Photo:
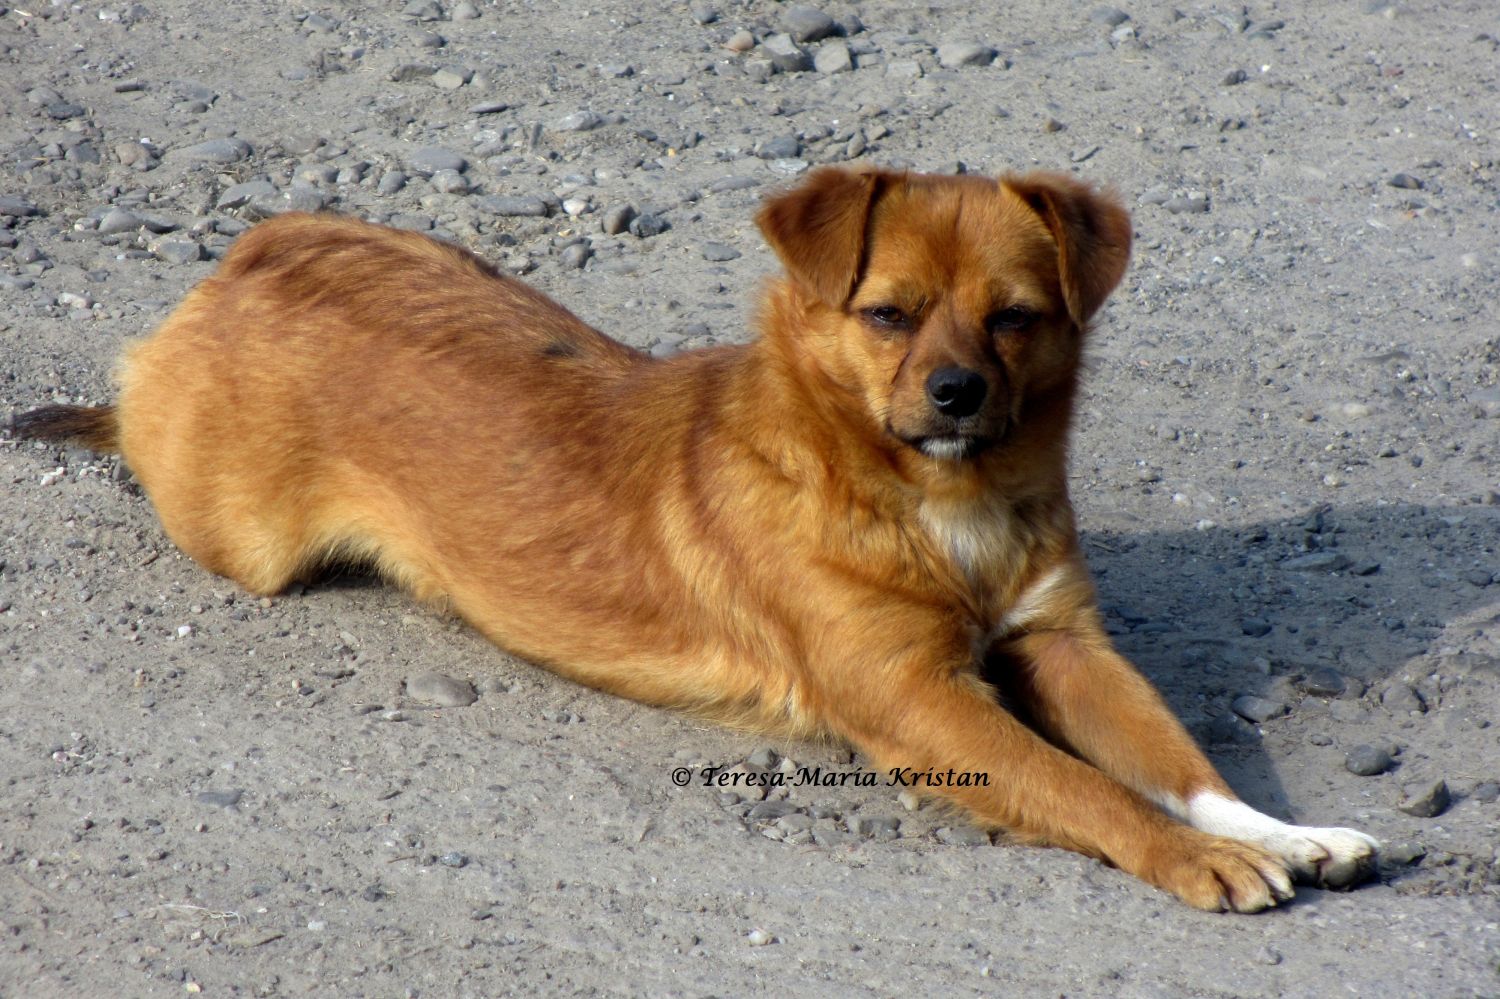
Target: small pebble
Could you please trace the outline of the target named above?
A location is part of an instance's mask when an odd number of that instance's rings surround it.
[[[1209,211],[1210,205],[1208,199],[1202,196],[1178,196],[1169,199],[1163,203],[1163,207],[1173,214],[1192,213],[1205,213]]]
[[[748,51],[755,46],[755,37],[751,32],[741,29],[732,34],[725,42],[724,47],[730,51],[740,53]]]
[[[1448,787],[1443,779],[1410,784],[1403,787],[1403,798],[1397,806],[1400,811],[1413,816],[1425,818],[1435,817],[1447,809],[1451,799]]]
[[[1393,683],[1380,694],[1381,705],[1393,713],[1406,714],[1413,712],[1425,712],[1427,707],[1421,695],[1407,683]]]
[[[822,74],[833,74],[852,71],[854,67],[853,57],[847,44],[840,40],[835,39],[824,43],[815,54],[813,60],[816,71]]]
[[[976,42],[957,42],[941,45],[937,51],[939,65],[951,69],[970,66],[986,66],[993,62],[997,53],[993,48]]]
[[[168,154],[174,157],[191,161],[224,164],[235,163],[248,158],[252,152],[252,147],[245,141],[235,138],[218,138],[173,150]]]
[[[152,248],[155,255],[164,262],[172,264],[184,264],[204,260],[204,251],[201,245],[190,240],[171,240],[157,243]]]
[[[1374,776],[1385,772],[1394,764],[1390,754],[1381,748],[1363,744],[1352,748],[1346,756],[1345,767],[1349,772],[1359,776]]]
[[[1286,559],[1279,564],[1280,568],[1291,571],[1308,572],[1335,572],[1347,568],[1351,563],[1351,559],[1339,552],[1321,551]]]
[[[1245,695],[1235,699],[1232,704],[1232,710],[1241,717],[1252,722],[1263,722],[1287,713],[1289,707],[1284,703],[1253,695]]]
[[[1344,677],[1336,670],[1329,667],[1322,667],[1310,672],[1298,682],[1298,688],[1304,693],[1315,696],[1337,697],[1343,694],[1347,685]]]
[[[548,206],[541,198],[532,196],[512,196],[490,195],[477,199],[477,207],[491,214],[504,217],[545,217],[548,213]]]
[[[746,939],[750,946],[758,947],[767,945],[775,942],[775,936],[762,929],[757,928],[752,930],[747,934]]]
[[[725,262],[740,258],[742,255],[740,251],[732,247],[721,243],[711,242],[704,245],[702,252],[703,259],[714,262]]]
[[[429,177],[442,170],[451,170],[462,172],[467,169],[468,163],[462,155],[440,146],[426,146],[418,149],[406,157],[406,163],[409,169],[420,176]]]
[[[464,707],[474,703],[478,696],[472,685],[466,681],[429,671],[413,675],[406,680],[406,694],[414,700],[442,707]]]
[[[992,841],[990,834],[984,830],[972,825],[966,824],[954,827],[942,827],[936,831],[935,836],[938,841],[947,845],[973,847],[991,845]]]
[[[647,238],[656,236],[668,230],[670,225],[665,218],[655,214],[643,214],[636,217],[629,222],[628,231],[638,238]]]
[[[821,40],[835,33],[838,29],[832,17],[817,8],[805,5],[794,5],[784,9],[779,19],[781,27],[796,41],[804,43]]]
[[[141,225],[141,219],[132,212],[117,208],[111,208],[100,220],[96,231],[102,234],[111,234],[136,231]]]
[[[1241,623],[1242,633],[1250,637],[1264,637],[1272,631],[1271,623],[1261,618],[1247,618]]]
[[[590,131],[604,124],[604,119],[594,111],[584,110],[566,116],[556,122],[553,127],[558,131]]]
[[[434,190],[447,194],[466,194],[470,189],[470,184],[459,171],[451,169],[442,169],[433,173],[429,181]]]
[[[775,69],[784,73],[806,71],[813,67],[812,59],[805,50],[798,45],[790,35],[783,33],[768,36],[761,44],[762,50],[766,53]]]
[[[566,269],[582,269],[585,265],[592,253],[591,249],[586,242],[579,242],[570,245],[563,250],[559,257],[560,264]]]
[[[1394,175],[1386,182],[1389,186],[1400,189],[1413,190],[1421,189],[1425,186],[1422,180],[1408,173],[1401,172]]]

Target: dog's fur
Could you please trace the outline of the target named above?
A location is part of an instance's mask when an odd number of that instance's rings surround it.
[[[1064,470],[1085,329],[1127,267],[1131,223],[1117,201],[1061,174],[948,178],[824,169],[766,203],[757,221],[788,273],[768,286],[757,341],[654,360],[605,337],[550,300],[459,249],[416,235],[329,216],[287,215],[252,229],[154,335],[127,350],[115,407],[49,407],[17,418],[16,431],[121,452],[184,553],[257,594],[274,594],[333,559],[365,559],[422,599],[445,602],[496,643],[580,682],[629,697],[794,736],[843,737],[883,766],[989,774],[989,786],[935,788],[989,827],[1105,859],[1201,908],[1255,911],[1291,895],[1289,875],[1344,886],[1369,873],[1375,842],[1353,830],[1292,828],[1241,805],[1157,694],[1107,641],[1079,549]],[[993,680],[1030,725],[1002,708]]]

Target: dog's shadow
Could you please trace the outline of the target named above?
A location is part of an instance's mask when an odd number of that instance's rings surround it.
[[[1345,717],[1373,719],[1363,737],[1375,741],[1404,715],[1402,694],[1383,707],[1382,695],[1409,675],[1430,710],[1443,692],[1424,687],[1440,656],[1444,674],[1496,673],[1498,644],[1483,628],[1500,621],[1500,580],[1487,586],[1481,577],[1500,568],[1500,507],[1324,506],[1292,519],[1242,528],[1133,533],[1084,530],[1084,546],[1108,626],[1118,647],[1155,683],[1236,790],[1253,806],[1290,820],[1313,802],[1290,802],[1271,755],[1262,748],[1262,727],[1236,713],[1236,701],[1249,694],[1269,702],[1238,705],[1247,714],[1305,711],[1307,700],[1343,700]],[[1271,715],[1265,726],[1287,725],[1292,719]],[[1335,672],[1347,690],[1334,694]]]

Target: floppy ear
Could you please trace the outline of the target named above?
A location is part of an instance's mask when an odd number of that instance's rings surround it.
[[[870,210],[887,175],[877,172],[856,172],[835,167],[824,167],[813,172],[796,188],[767,200],[755,218],[760,230],[789,273],[797,281],[828,305],[842,306],[850,297],[863,260],[866,226]]]
[[[1026,201],[1047,224],[1059,247],[1059,271],[1068,311],[1081,329],[1123,277],[1128,261],[1132,235],[1130,216],[1115,194],[1102,192],[1066,174],[1034,172],[1002,179],[1004,184]]]

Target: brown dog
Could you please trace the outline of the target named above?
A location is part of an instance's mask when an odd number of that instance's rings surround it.
[[[1290,874],[1325,884],[1350,885],[1372,869],[1375,841],[1352,830],[1290,827],[1239,802],[1148,683],[1109,645],[1078,546],[1064,469],[1084,329],[1126,269],[1131,224],[1120,204],[1063,175],[1033,174],[994,181],[824,169],[765,205],[757,221],[788,272],[769,286],[758,340],[656,361],[604,337],[555,303],[459,249],[419,236],[328,216],[287,215],[253,229],[159,330],[125,354],[114,408],[49,407],[17,418],[18,432],[121,451],[182,551],[257,594],[273,594],[332,559],[366,559],[422,599],[444,601],[495,642],[584,684],[793,736],[841,736],[883,765],[931,775],[931,790],[1028,842],[1065,847],[1107,860],[1203,909],[1259,910],[1291,895]],[[987,654],[1035,730],[1006,712],[980,671]]]

